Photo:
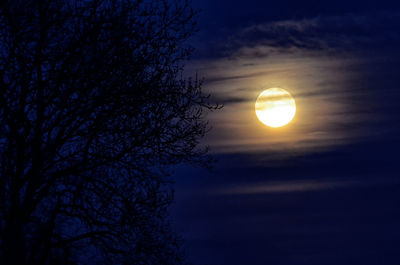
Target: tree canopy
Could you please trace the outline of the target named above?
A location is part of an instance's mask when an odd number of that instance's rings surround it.
[[[169,0],[43,0],[8,0],[0,4],[0,255],[4,264],[182,264],[184,260],[179,239],[170,228],[167,209],[173,194],[167,168],[178,163],[207,163],[206,150],[198,145],[207,128],[203,112],[213,107],[201,90],[201,83],[196,79],[182,79],[183,66],[191,51],[185,42],[195,31],[194,13],[187,1]]]

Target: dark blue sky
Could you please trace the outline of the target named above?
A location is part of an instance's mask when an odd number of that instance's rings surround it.
[[[199,33],[191,42],[197,49],[188,67],[188,72],[197,72],[205,78],[204,89],[214,95],[214,99],[225,104],[224,110],[209,115],[212,131],[205,140],[218,160],[212,172],[197,168],[181,168],[176,171],[176,200],[173,210],[176,228],[185,237],[189,259],[195,265],[275,265],[400,264],[400,180],[399,176],[400,90],[400,7],[393,1],[224,1],[199,0],[192,3],[203,10],[199,17]],[[298,109],[294,121],[284,129],[274,131],[260,124],[254,114],[254,101],[260,91],[271,86],[283,87],[294,95]]]

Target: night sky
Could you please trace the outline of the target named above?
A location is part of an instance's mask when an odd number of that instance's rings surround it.
[[[393,1],[283,1],[193,0],[193,6],[202,10],[198,17],[198,33],[190,42],[196,50],[187,66],[187,75],[196,73],[204,79],[203,89],[212,95],[212,100],[224,105],[223,109],[207,114],[212,129],[203,142],[209,146],[216,161],[211,171],[194,166],[177,168],[175,173],[176,187],[173,219],[176,230],[183,236],[190,261],[195,265],[275,265],[400,264],[400,177],[398,171],[399,164],[400,132],[400,5]],[[273,129],[261,124],[254,113],[254,103],[259,93],[270,87],[281,87],[290,92],[296,100],[297,110],[294,120],[284,127]]]

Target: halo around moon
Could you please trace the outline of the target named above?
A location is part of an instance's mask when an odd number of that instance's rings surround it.
[[[296,106],[295,101],[291,94],[285,90],[281,88],[269,88],[260,93],[256,101],[255,106],[255,111],[258,118],[261,122],[270,127],[281,127],[287,124],[292,120],[295,115],[296,111]]]

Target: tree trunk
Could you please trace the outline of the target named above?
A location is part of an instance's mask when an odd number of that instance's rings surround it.
[[[1,264],[6,265],[17,265],[15,264],[21,265],[25,264],[26,252],[24,235],[23,230],[23,226],[21,222],[18,218],[14,218],[9,221],[6,225],[4,232],[2,246],[3,244],[3,255],[2,259],[3,259]]]

